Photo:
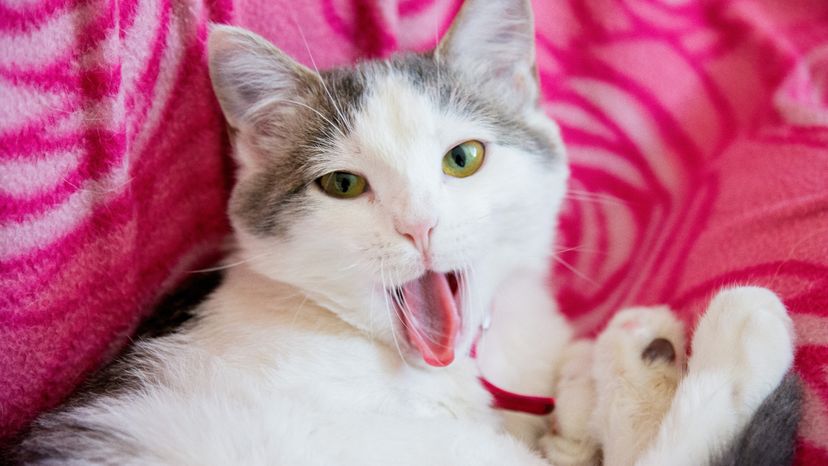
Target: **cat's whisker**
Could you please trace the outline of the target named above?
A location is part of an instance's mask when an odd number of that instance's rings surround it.
[[[465,282],[462,287],[462,298],[467,308],[475,317],[474,321],[479,321],[477,314],[483,313],[485,316],[485,310],[478,306],[474,299],[474,294],[472,291],[472,287],[475,281],[475,272],[472,264],[466,254],[462,254],[463,270],[463,281]]]
[[[406,320],[400,319],[401,322],[404,328],[410,329],[412,330],[422,337],[419,330],[415,324],[417,321],[411,313],[407,303],[406,298],[404,293],[397,293],[392,293],[392,298],[400,310],[406,318]]]
[[[461,301],[466,311],[475,314],[477,311],[472,301],[470,288],[472,279],[471,276],[470,264],[465,261],[461,268],[462,278],[460,288],[460,293]],[[473,321],[477,321],[476,317]]]
[[[339,272],[345,272],[350,271],[358,267],[365,265],[367,261],[358,259],[351,264],[347,266],[338,269]]]
[[[291,323],[291,325],[295,325],[299,312],[303,309],[306,302],[308,298],[309,297],[305,294],[300,304],[299,304],[294,312],[293,317]]]
[[[383,288],[383,294],[385,301],[389,324],[393,341],[401,360],[405,365],[410,367],[404,355],[398,340],[395,329],[396,327],[392,314],[404,325],[401,318],[396,313],[388,299],[387,284],[385,279],[384,264],[381,258],[379,267],[381,278],[381,284]]]
[[[559,263],[576,275],[581,278],[589,282],[593,285],[597,286],[598,284],[596,281],[590,278],[578,270],[573,266],[561,258],[556,255],[551,256],[555,261]]]
[[[439,42],[439,32],[438,25],[435,21],[433,30],[434,32],[434,40],[435,44],[434,53],[434,60],[436,65],[437,77],[437,87],[436,91],[438,98],[442,88],[441,83],[441,63],[440,48],[436,46]]]
[[[293,22],[302,40],[308,54],[308,56],[319,80],[319,81],[328,97],[329,100],[341,121],[346,127],[350,126],[348,119],[344,115],[338,106],[332,94],[328,88],[318,68],[314,59],[303,30],[293,14],[292,16]]]
[[[374,331],[374,323],[375,301],[376,296],[373,292],[370,297],[369,312],[369,328],[368,332],[371,343],[373,345],[375,344]]]
[[[485,314],[487,310],[477,302],[475,298],[476,294],[472,292],[477,281],[477,272],[474,267],[470,262],[468,268],[468,278],[467,276],[468,284],[466,287],[466,291],[469,297],[469,301],[475,310],[474,312],[479,313]]]
[[[556,254],[574,251],[591,253],[600,254],[606,255],[608,252],[596,249],[592,249],[581,246],[576,246],[562,249],[555,250],[554,253]]]
[[[321,118],[326,122],[344,138],[346,137],[345,133],[341,130],[339,126],[335,124],[328,118],[316,109],[308,105],[298,101],[281,99],[278,101],[293,104],[309,109]]]
[[[212,267],[201,269],[194,270],[187,272],[191,274],[198,273],[207,273],[211,272],[224,270],[239,266],[245,264],[250,263],[261,258],[271,256],[275,251],[267,251],[262,253],[255,255],[239,261],[228,264],[223,264],[219,266]]]
[[[631,204],[628,201],[615,197],[604,194],[590,192],[570,189],[564,194],[564,198],[574,200],[621,205],[627,206]]]

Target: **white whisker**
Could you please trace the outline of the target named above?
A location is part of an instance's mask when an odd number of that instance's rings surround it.
[[[255,260],[272,255],[275,252],[271,251],[266,251],[268,252],[261,253],[242,260],[228,264],[223,264],[219,266],[189,271],[188,273],[204,273],[216,271],[224,270],[248,263],[252,262]]]
[[[298,316],[299,312],[303,309],[306,302],[308,298],[305,294],[304,297],[300,304],[299,304],[294,312],[293,317],[290,325],[294,325]]]
[[[562,259],[556,255],[552,255],[554,260],[562,265],[582,279],[586,280],[592,284],[597,286],[598,284],[597,282],[591,279],[578,270],[573,266]]]
[[[563,196],[568,199],[592,202],[601,203],[629,206],[629,202],[619,198],[599,193],[569,189]]]
[[[392,314],[394,314],[399,321],[404,325],[401,318],[397,316],[395,310],[392,309],[388,299],[387,284],[384,272],[384,264],[380,258],[380,267],[381,281],[384,293],[383,294],[385,301],[387,314],[393,340],[401,360],[404,364],[410,367],[403,353],[396,335],[394,319],[393,320]]]
[[[597,249],[593,249],[587,248],[580,246],[571,247],[557,250],[554,251],[555,254],[563,253],[572,251],[592,253],[598,254],[602,254],[606,255],[607,253],[606,251],[602,251]]]
[[[295,14],[292,14],[292,19],[297,30],[302,40],[308,54],[308,56],[319,80],[332,105],[343,124],[347,126],[349,125],[348,119],[346,119],[337,104],[320,73],[312,54],[303,30],[297,21],[296,22]]]
[[[283,102],[290,103],[301,106],[310,110],[317,114],[321,118],[325,121],[334,129],[344,138],[346,137],[345,133],[335,124],[328,118],[316,109],[315,109],[304,103],[292,100],[280,99]]]

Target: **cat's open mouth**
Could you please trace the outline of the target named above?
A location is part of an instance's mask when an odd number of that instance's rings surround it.
[[[427,271],[424,275],[393,290],[395,306],[403,324],[409,343],[419,351],[425,362],[430,365],[440,367],[449,365],[454,359],[455,343],[461,326],[460,303],[460,291],[462,283],[462,275],[455,272],[443,273]]]

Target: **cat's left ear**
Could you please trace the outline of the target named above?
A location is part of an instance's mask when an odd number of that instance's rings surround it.
[[[521,108],[537,105],[539,89],[535,59],[534,22],[530,0],[466,0],[450,29],[435,50],[435,59],[448,65],[470,78],[487,86],[494,86],[499,95]]]

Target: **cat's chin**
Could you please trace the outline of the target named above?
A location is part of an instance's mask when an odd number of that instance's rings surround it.
[[[426,364],[436,367],[448,366],[454,361],[456,348],[462,326],[462,289],[467,284],[462,273],[453,271],[443,273],[427,270],[419,277],[389,291],[390,296],[402,324],[409,346],[418,353]]]

